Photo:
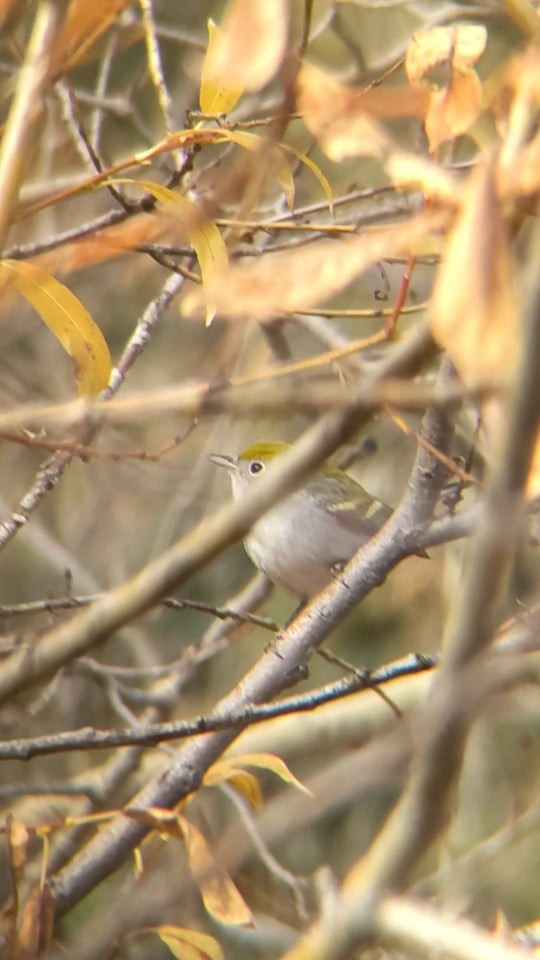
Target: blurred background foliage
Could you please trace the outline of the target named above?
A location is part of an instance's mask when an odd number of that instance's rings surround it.
[[[211,451],[236,453],[256,439],[294,440],[310,421],[301,409],[260,416],[246,408],[241,415],[205,415],[177,447],[157,460],[100,458],[74,459],[63,478],[0,556],[0,604],[93,594],[121,583],[222,504],[230,495],[227,481],[206,459]],[[538,694],[527,690],[494,701],[474,731],[468,750],[452,831],[440,851],[423,865],[417,888],[456,911],[489,923],[501,909],[515,927],[537,916],[540,869],[538,790]],[[489,43],[478,73],[492,76],[523,43],[523,33],[501,2],[336,2],[315,0],[306,58],[351,84],[366,85],[392,71],[388,83],[404,82],[403,55],[414,30],[437,24],[480,21],[488,26]],[[48,240],[107,213],[113,202],[107,190],[100,188],[57,203],[12,225],[6,255],[30,245],[52,272],[78,296],[103,332],[116,362],[150,300],[160,294],[167,272],[144,249],[99,256],[101,237],[87,245],[67,241],[48,250]],[[130,369],[122,396],[199,379],[214,382],[267,369],[280,361],[279,343],[293,360],[314,355],[327,347],[303,316],[272,325],[217,318],[211,326],[181,315],[176,300],[153,330],[149,343]],[[97,152],[104,166],[149,147],[167,135],[150,73],[139,5],[124,4],[101,37],[58,83],[73,91],[83,127],[97,135]],[[460,589],[461,544],[431,549],[429,561],[410,557],[347,618],[327,646],[356,665],[373,667],[411,651],[438,651],[445,610]],[[303,876],[328,862],[340,877],[368,845],[400,791],[406,767],[406,751],[331,808],[282,830],[273,852],[287,868]],[[0,302],[0,401],[3,408],[33,402],[55,403],[74,396],[73,368],[57,342],[25,302],[4,294]],[[29,689],[1,712],[1,739],[86,726],[119,726],[140,709],[129,697],[121,707],[106,681],[89,671],[66,667],[47,688]],[[155,0],[154,15],[175,130],[194,122],[208,17],[221,22],[223,2]],[[102,663],[146,669],[173,661],[204,637],[211,621],[206,613],[156,609],[108,640],[94,655]],[[89,173],[66,118],[66,96],[51,88],[27,164],[20,202],[22,210],[82,180]],[[276,956],[287,945],[290,896],[255,855],[243,867],[238,883],[259,921],[255,932],[218,929],[228,956]],[[77,806],[75,800],[23,797],[30,787],[60,785],[103,764],[103,755],[69,753],[23,763],[3,763],[2,784],[21,790],[21,798],[5,797],[4,809],[36,824]],[[232,631],[227,647],[193,673],[171,715],[180,717],[210,710],[266,648],[268,632],[245,625]],[[351,470],[370,492],[394,505],[402,495],[415,452],[414,442],[381,411],[358,440],[373,438],[372,452],[360,457]],[[283,722],[277,750],[305,782],[344,756],[354,766],[368,729],[367,718],[346,735],[343,714],[356,708],[347,702],[326,741],[309,732],[309,718]],[[195,887],[176,901],[175,878],[186,870],[179,842],[154,845],[146,878],[138,883],[146,917],[216,931],[216,924],[205,918]],[[235,217],[241,207],[242,187],[253,159],[234,148],[202,145],[185,180],[215,216]],[[373,317],[325,319],[324,330],[353,340],[381,329],[380,307],[392,309],[405,267],[404,261],[376,265],[334,298],[330,308],[374,310]],[[319,148],[299,118],[286,124],[285,141],[308,153],[329,180],[335,196],[389,185],[380,160],[356,156],[334,164]],[[182,589],[181,596],[225,606],[254,572],[240,545],[210,563]],[[187,417],[166,414],[122,427],[103,425],[98,448],[121,455],[133,449],[152,453],[193,426]],[[6,440],[0,443],[0,508],[4,518],[16,511],[47,454]],[[12,5],[0,36],[0,67],[5,93],[1,109],[4,122],[14,77],[29,36],[35,4]],[[91,929],[116,898],[125,912],[131,866],[105,883],[66,920],[66,930]],[[392,188],[336,208],[336,222],[386,222],[399,214],[404,199]],[[44,611],[38,615],[2,617],[0,644],[6,654],[21,643],[33,642],[68,613]],[[239,817],[225,795],[206,789],[196,803],[199,828],[215,840]],[[296,210],[318,203],[320,210],[302,216],[332,223],[319,183],[302,164],[294,164]],[[271,115],[281,100],[280,80],[245,97],[235,112],[239,121]],[[160,760],[158,751],[144,759],[103,803],[108,808],[124,803]],[[413,272],[407,304],[422,304],[428,299],[436,263],[426,259]],[[414,148],[425,144],[418,117],[389,123],[400,144]],[[284,197],[275,181],[252,214],[262,217],[287,212]],[[241,255],[277,246],[281,235],[246,231],[239,245]],[[292,611],[293,601],[276,589],[260,612],[282,624]],[[446,163],[468,162],[476,148],[464,137],[442,149]],[[175,168],[170,154],[162,154],[140,175],[166,183]],[[337,677],[337,668],[315,656],[305,687]],[[466,454],[473,437],[473,417],[465,411],[454,454]],[[124,955],[159,957],[167,948],[133,940]],[[526,600],[537,569],[528,557],[515,595]],[[291,789],[269,775],[263,778],[267,801]],[[305,5],[293,0],[293,32],[302,33]],[[306,722],[304,745],[291,737],[291,725]],[[186,245],[168,218],[166,242]],[[345,362],[333,368],[341,378],[355,376]],[[415,313],[399,320],[403,332],[418,320]],[[381,357],[389,345],[378,345],[366,359]],[[415,429],[419,419],[407,414],[408,425]],[[262,728],[253,740],[266,743]]]

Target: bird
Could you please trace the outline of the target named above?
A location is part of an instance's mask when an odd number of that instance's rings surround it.
[[[311,474],[297,490],[285,497],[255,522],[244,541],[246,552],[256,567],[274,583],[304,601],[319,593],[350,559],[382,526],[394,511],[388,505],[370,495],[355,479],[338,467],[327,464]],[[282,442],[259,442],[250,446],[237,456],[214,453],[208,458],[216,465],[226,470],[231,481],[233,498],[240,501],[247,488],[262,476],[274,459],[290,449],[290,444]]]

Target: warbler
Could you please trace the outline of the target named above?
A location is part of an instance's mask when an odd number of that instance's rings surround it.
[[[377,532],[393,512],[389,506],[374,498],[346,472],[335,466],[326,465],[311,475],[299,489],[286,497],[256,521],[244,541],[246,552],[254,564],[275,584],[304,600],[319,592],[361,546]],[[240,500],[247,487],[261,476],[272,461],[290,448],[289,444],[280,442],[251,445],[237,457],[213,453],[208,459],[227,471],[231,480],[233,497]]]

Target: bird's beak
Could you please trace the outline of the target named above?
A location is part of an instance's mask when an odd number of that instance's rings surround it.
[[[211,462],[225,469],[228,473],[233,474],[237,472],[237,463],[234,457],[222,454],[213,453],[208,456],[208,458]]]

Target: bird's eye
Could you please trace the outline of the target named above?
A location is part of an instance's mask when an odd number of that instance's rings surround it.
[[[249,467],[249,471],[252,476],[256,475],[264,470],[264,464],[259,461],[253,461]]]

